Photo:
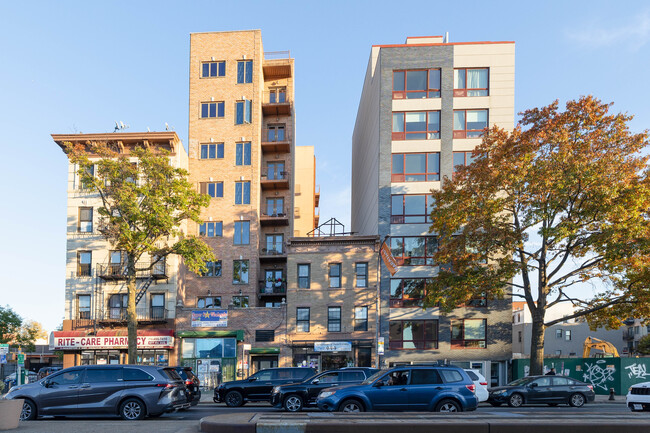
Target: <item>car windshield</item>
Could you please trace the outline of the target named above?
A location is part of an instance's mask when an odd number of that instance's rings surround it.
[[[370,384],[380,377],[388,372],[388,370],[380,370],[362,382],[362,384]]]
[[[519,386],[525,384],[531,380],[532,379],[528,377],[524,377],[511,382],[507,385],[512,386]]]

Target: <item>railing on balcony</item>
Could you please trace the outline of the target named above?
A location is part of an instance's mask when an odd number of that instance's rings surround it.
[[[169,317],[169,311],[164,308],[166,307],[149,307],[147,308],[136,308],[136,317],[138,321],[166,321]],[[109,307],[105,310],[97,312],[98,320],[106,322],[125,322],[127,319],[127,309],[122,307]]]
[[[288,180],[289,178],[289,172],[287,171],[270,171],[272,172],[262,173],[262,180],[267,180],[271,181],[276,180]]]
[[[262,142],[267,143],[271,143],[284,142],[289,141],[290,137],[286,129],[280,128],[271,128],[267,129],[262,129]]]
[[[264,59],[266,60],[281,59],[289,59],[291,58],[289,49],[284,51],[276,51],[264,52]]]
[[[281,295],[286,293],[286,282],[275,282],[259,281],[259,291],[260,295]]]
[[[289,189],[289,173],[286,171],[271,171],[261,175],[261,189],[268,190],[272,189],[276,190],[283,189]]]
[[[152,277],[155,279],[164,279],[168,278],[166,268],[166,263],[163,261],[158,261],[150,270],[151,262],[138,262],[136,265],[136,278],[147,278]],[[98,265],[98,276],[104,279],[113,280],[126,279],[127,274],[126,269],[126,264],[122,263],[111,263],[103,265]]]

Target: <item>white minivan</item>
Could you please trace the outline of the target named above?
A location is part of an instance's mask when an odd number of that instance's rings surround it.
[[[479,401],[479,403],[487,400],[489,396],[487,385],[488,385],[486,378],[477,370],[469,369],[464,369],[465,371],[476,386],[475,394]]]

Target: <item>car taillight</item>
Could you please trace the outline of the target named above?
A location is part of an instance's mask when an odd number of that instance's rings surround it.
[[[163,387],[167,389],[170,389],[175,387],[175,385],[173,384],[158,384],[155,386],[159,387]]]
[[[480,382],[480,385],[485,386],[489,385],[488,384],[487,382]]]
[[[590,390],[593,391],[593,386],[591,385],[587,385]]]
[[[185,383],[187,385],[192,385],[192,381],[190,380],[186,380]]]
[[[472,384],[470,385],[466,385],[467,389],[474,393],[476,388],[476,385]]]

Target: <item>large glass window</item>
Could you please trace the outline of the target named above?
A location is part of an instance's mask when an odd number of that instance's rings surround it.
[[[249,297],[247,296],[233,296],[232,299],[232,303],[234,307],[239,308],[248,308],[249,306]]]
[[[328,332],[341,332],[341,307],[328,307]]]
[[[411,195],[401,194],[392,196],[391,219],[391,224],[418,223],[431,223],[431,214],[433,203],[433,199],[431,195]]]
[[[267,198],[267,210],[266,214],[269,216],[285,216],[283,205],[284,202],[283,197],[277,197],[275,198]]]
[[[433,153],[408,153],[392,154],[392,169],[391,182],[411,182],[436,181],[440,181],[440,155],[438,151]]]
[[[223,77],[226,73],[226,61],[217,61],[215,62],[203,62],[201,66],[201,77],[204,78]]]
[[[488,96],[488,68],[476,68],[472,69],[468,68],[454,69],[454,97]]]
[[[165,318],[165,295],[161,293],[152,293],[150,296],[150,312],[149,316],[151,319],[160,320]]]
[[[209,237],[221,237],[222,235],[223,224],[219,221],[220,222],[205,222],[199,225],[199,235]]]
[[[234,245],[248,245],[250,242],[250,221],[234,221],[234,237],[233,241]]]
[[[208,296],[206,297],[198,297],[196,304],[197,308],[204,308],[208,309],[221,307],[221,297],[217,296]]]
[[[236,165],[242,166],[243,165],[251,165],[251,142],[245,142],[243,143],[236,143]]]
[[[218,102],[209,102],[201,103],[201,118],[223,118],[225,114],[224,111],[224,101]]]
[[[477,138],[482,137],[484,133],[484,129],[488,127],[488,110],[453,110],[453,138]]]
[[[200,182],[200,192],[203,194],[207,194],[213,198],[219,198],[223,197],[223,182]]]
[[[200,159],[220,159],[224,158],[224,143],[216,143],[214,144],[202,144],[200,150]]]
[[[91,251],[77,251],[77,276],[91,276],[91,267],[92,255]]]
[[[91,303],[91,299],[90,295],[77,295],[77,319],[90,319]]]
[[[354,331],[368,331],[368,306],[363,306],[361,307],[355,307],[354,313]]]
[[[283,254],[283,234],[266,234],[266,254]]]
[[[271,142],[276,142],[285,141],[285,125],[269,125],[267,131],[266,137],[266,141]]]
[[[391,279],[390,284],[390,308],[411,307],[423,307],[426,294],[426,285],[430,283],[430,279],[422,278],[413,278],[409,279]]]
[[[296,310],[296,332],[310,332],[310,307],[298,307]]]
[[[268,180],[280,180],[286,178],[285,165],[284,161],[277,161],[273,162],[268,162],[267,165],[267,176],[266,174]]]
[[[128,302],[128,294],[114,294],[109,297],[109,309],[110,319],[121,320],[126,320],[126,313]]]
[[[310,264],[298,264],[298,287],[307,289],[310,288]]]
[[[355,271],[356,281],[355,286],[359,288],[364,288],[368,286],[368,262],[356,262],[355,265]]]
[[[85,233],[93,233],[93,207],[79,207],[78,228],[78,232]]]
[[[472,151],[467,151],[465,152],[453,152],[453,170],[454,174],[457,170],[457,167],[464,166],[468,165],[472,163],[474,159]]]
[[[245,100],[241,101],[236,101],[236,113],[235,124],[250,124],[252,120],[252,100]]]
[[[341,288],[341,263],[329,263],[329,288]]]
[[[389,323],[389,349],[438,349],[438,320],[391,320]]]
[[[440,111],[423,111],[421,112],[393,112],[393,121],[392,140],[413,140],[440,139]]]
[[[206,261],[205,263],[207,270],[200,274],[201,277],[220,277],[222,274],[222,263],[220,259],[216,261]]]
[[[248,284],[249,266],[249,260],[233,260],[233,284]]]
[[[391,252],[399,265],[415,266],[416,265],[434,265],[434,261],[433,256],[437,251],[438,246],[437,237],[429,236],[418,236],[416,237],[391,237]]]
[[[452,349],[465,348],[486,348],[486,319],[460,319],[462,320],[452,322],[451,333],[451,345]]]
[[[235,204],[250,204],[250,181],[245,181],[243,182],[235,182]]]
[[[393,99],[406,99],[435,98],[440,97],[441,82],[440,75],[440,69],[425,69],[421,70],[402,70],[393,72]]]
[[[253,69],[253,60],[248,60],[244,61],[237,61],[237,84],[248,83],[252,83]]]

